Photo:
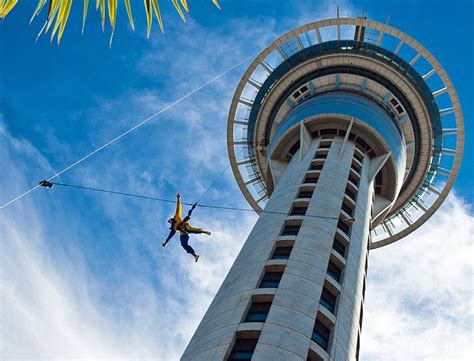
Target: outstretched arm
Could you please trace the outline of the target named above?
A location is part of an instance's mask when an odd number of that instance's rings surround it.
[[[181,199],[180,201],[181,196],[179,192],[178,192],[176,196],[177,197],[177,201],[175,215],[174,217],[176,221],[180,222],[181,220],[182,214],[182,210]]]
[[[184,220],[182,221],[185,222],[189,221],[190,218],[194,209],[196,208],[197,204],[198,203],[194,203],[191,208],[188,212],[188,213]]]
[[[164,240],[166,241],[162,243],[162,247],[166,247],[166,246],[169,241],[174,235],[177,232],[173,229],[172,229],[169,234],[166,240]]]

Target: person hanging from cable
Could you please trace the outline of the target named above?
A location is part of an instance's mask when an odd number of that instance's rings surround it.
[[[188,244],[189,240],[189,234],[199,234],[203,233],[209,235],[212,233],[199,228],[195,228],[189,225],[188,221],[189,221],[193,211],[196,207],[197,203],[193,204],[186,217],[182,220],[182,212],[181,197],[180,193],[176,193],[177,200],[176,209],[174,217],[167,220],[171,224],[170,228],[170,232],[166,240],[161,244],[164,249],[167,245],[167,244],[171,239],[177,231],[179,231],[181,246],[185,249],[187,253],[192,255],[195,259],[195,263],[199,260],[199,255],[195,253],[194,249]]]

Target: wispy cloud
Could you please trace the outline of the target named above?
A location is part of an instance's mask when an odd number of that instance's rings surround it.
[[[252,214],[244,218],[231,214],[197,214],[192,223],[213,229],[213,237],[194,236],[191,243],[203,256],[197,265],[190,256],[183,252],[176,238],[167,250],[159,248],[160,239],[156,239],[156,229],[161,223],[156,215],[145,216],[137,226],[131,220],[122,228],[123,220],[132,219],[133,213],[127,208],[125,199],[99,199],[105,213],[118,220],[102,224],[109,229],[107,237],[114,239],[115,247],[126,249],[117,260],[104,260],[107,269],[96,270],[97,262],[86,258],[110,252],[108,245],[86,243],[81,240],[81,227],[91,227],[80,209],[60,214],[71,198],[65,196],[56,188],[55,202],[40,207],[35,197],[16,204],[3,213],[0,220],[1,244],[1,278],[2,318],[0,355],[2,359],[21,358],[131,358],[177,359],[182,352],[233,260],[255,218]],[[2,162],[6,169],[15,169],[34,164],[42,157],[29,142],[13,137],[2,125]],[[26,185],[27,175],[19,173],[11,190],[17,191]],[[56,224],[67,224],[66,229],[58,230]],[[96,242],[103,242],[103,235],[97,235]],[[92,252],[82,246],[99,248]],[[2,178],[2,187],[6,187],[7,179]],[[103,284],[114,279],[114,284]],[[15,159],[21,159],[21,164],[15,163]],[[94,214],[93,206],[87,209]],[[106,278],[101,272],[110,273]]]
[[[435,215],[420,229],[413,234],[395,244],[372,252],[369,257],[368,286],[361,346],[363,360],[470,360],[474,354],[472,343],[474,322],[472,304],[474,296],[473,277],[474,216],[469,206],[453,193]]]

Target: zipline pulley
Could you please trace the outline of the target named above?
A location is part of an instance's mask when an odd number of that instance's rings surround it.
[[[53,183],[47,180],[41,180],[39,183],[40,186],[47,188],[51,188],[53,187]]]

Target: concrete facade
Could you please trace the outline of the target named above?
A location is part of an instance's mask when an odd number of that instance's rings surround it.
[[[346,189],[356,146],[348,141],[342,153],[343,137],[336,137],[321,143],[321,138],[313,139],[300,159],[300,150],[293,156],[277,185],[264,211],[260,216],[232,267],[183,355],[181,360],[225,360],[232,351],[232,346],[236,338],[259,337],[252,360],[306,360],[310,349],[326,360],[341,360],[354,359],[360,330],[359,320],[365,271],[364,265],[367,254],[372,191],[369,178],[370,161],[368,157],[362,162],[353,215],[346,214],[341,208]],[[243,322],[252,301],[266,295],[272,302],[265,322]],[[332,330],[327,351],[311,339],[317,316]],[[258,288],[265,271],[282,270],[283,275],[277,288]],[[310,199],[299,199],[298,194],[307,175],[319,175],[316,184],[304,186],[315,188]],[[337,298],[336,309],[332,312],[319,303],[324,284]],[[326,154],[321,171],[308,171],[321,144],[325,147],[330,144],[329,151],[324,150],[319,154]],[[271,260],[272,254],[278,244],[291,244],[292,248],[288,259]],[[356,222],[350,226],[350,237],[337,228],[339,217],[346,218],[355,217]],[[327,274],[329,260],[340,267],[342,274],[339,282]],[[347,242],[345,254],[341,255],[332,248],[337,231],[340,240]],[[285,224],[301,225],[296,236],[281,236]],[[306,215],[290,215],[294,202],[307,205]]]

